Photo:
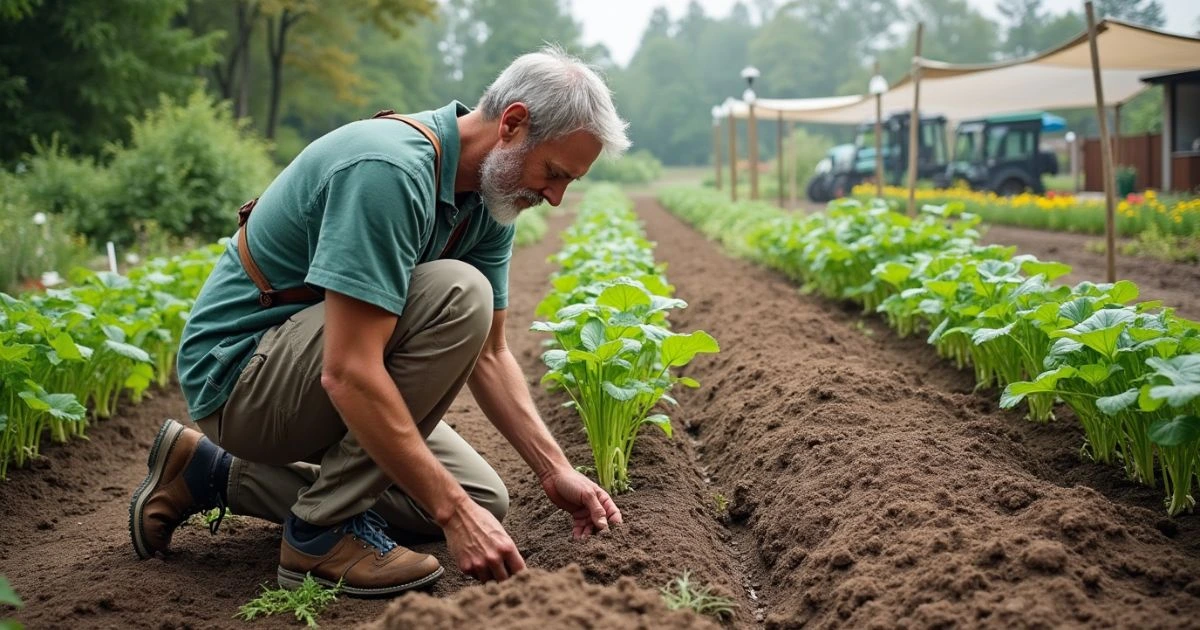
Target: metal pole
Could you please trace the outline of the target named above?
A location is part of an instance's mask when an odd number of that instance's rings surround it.
[[[729,150],[730,172],[730,185],[731,201],[736,202],[738,182],[737,177],[737,162],[738,158],[737,147],[737,133],[736,120],[731,107],[728,116],[729,132]]]
[[[918,23],[915,41],[915,49],[912,66],[911,75],[913,86],[913,106],[910,115],[908,179],[908,191],[907,212],[908,216],[915,216],[915,190],[917,173],[918,151],[918,133],[920,124],[919,109],[919,88],[921,63],[920,59],[922,47],[923,30],[923,23]]]
[[[785,202],[784,171],[784,162],[783,121],[782,110],[777,115],[777,148],[778,194],[779,206],[784,208]]]
[[[875,160],[876,196],[881,199],[883,198],[884,175],[882,145],[882,93],[875,94],[876,116],[874,129],[875,149]],[[874,64],[873,76],[879,75],[879,64],[876,60]]]
[[[721,155],[720,138],[721,132],[719,119],[714,118],[713,127],[713,155],[715,174],[715,188],[719,191],[722,187],[722,174]]]
[[[1115,212],[1112,147],[1108,128],[1100,70],[1100,64],[1096,39],[1097,35],[1092,0],[1086,0],[1085,5],[1091,61],[1097,112],[1101,135],[1100,142],[1102,162],[1102,175],[1104,187],[1106,207],[1106,238],[1107,282],[1116,282],[1115,259]]]
[[[750,183],[750,200],[759,200],[758,171],[758,153],[757,122],[755,112],[755,104],[751,102],[748,109],[748,136],[747,141],[748,145],[747,149],[749,157]]]

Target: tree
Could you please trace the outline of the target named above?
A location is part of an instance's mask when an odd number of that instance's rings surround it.
[[[602,48],[586,48],[581,45],[581,29],[561,0],[524,0],[520,3],[500,0],[448,0],[442,13],[444,28],[440,37],[443,62],[451,77],[443,86],[442,98],[477,99],[488,85],[518,56],[538,49],[547,43],[558,44],[570,52],[588,60],[608,57],[607,50]]]
[[[825,56],[818,46],[815,36],[807,23],[791,14],[779,12],[759,30],[749,45],[750,62],[761,70],[761,84],[764,95],[775,95],[783,97],[825,96],[819,91],[822,81],[822,67]]]
[[[31,137],[47,139],[55,133],[64,147],[75,153],[98,154],[105,143],[128,137],[130,119],[158,103],[160,93],[184,99],[198,84],[198,70],[215,61],[216,33],[197,37],[188,29],[175,26],[174,22],[183,9],[184,0],[107,0],[103,2],[77,2],[69,0],[23,0],[0,11],[0,120],[0,162],[10,162],[31,149]]]
[[[1126,20],[1138,24],[1153,27],[1163,27],[1166,21],[1164,11],[1160,0],[1096,0],[1095,5],[1096,14],[1098,18],[1110,17]]]
[[[779,13],[787,12],[808,25],[818,50],[822,51],[824,57],[815,70],[819,78],[809,88],[814,95],[825,95],[837,93],[851,76],[864,71],[866,60],[872,59],[895,43],[890,34],[892,27],[901,17],[897,2],[893,0],[795,0],[779,8]],[[853,92],[858,93],[862,89],[856,80]]]
[[[1004,19],[1006,26],[1003,51],[1010,56],[1019,57],[1030,55],[1039,51],[1040,38],[1039,36],[1047,17],[1043,8],[1043,0],[1001,0],[996,9]]]
[[[433,0],[358,0],[330,3],[317,0],[260,0],[260,11],[266,25],[270,86],[265,134],[267,138],[274,138],[283,86],[284,64],[288,49],[288,38],[291,33],[300,32],[299,23],[310,32],[332,32],[340,36],[353,33],[353,25],[367,23],[393,36],[399,36],[404,26],[413,24],[419,17],[431,15],[435,7]],[[308,49],[301,49],[301,55],[293,55],[293,59],[302,59],[304,54],[308,54],[310,75],[315,71],[320,78],[331,84],[344,96],[348,88],[359,81],[358,76],[347,74],[345,69],[356,61],[356,56],[345,51],[342,41],[313,48],[319,38],[311,36],[301,43],[308,45]]]

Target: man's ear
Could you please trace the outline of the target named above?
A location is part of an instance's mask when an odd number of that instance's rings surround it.
[[[500,139],[505,142],[510,142],[520,139],[520,135],[528,129],[529,117],[529,113],[527,108],[524,103],[517,102],[511,104],[505,109],[500,118],[500,128],[499,126]]]

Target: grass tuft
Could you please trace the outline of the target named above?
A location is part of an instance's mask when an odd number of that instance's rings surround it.
[[[249,621],[262,617],[286,613],[293,613],[297,620],[304,622],[309,628],[318,628],[317,619],[336,599],[342,585],[341,580],[335,588],[325,587],[317,583],[309,573],[299,588],[294,590],[282,588],[274,589],[269,588],[264,584],[263,591],[258,597],[243,605],[235,617]]]
[[[689,609],[698,614],[711,616],[718,619],[722,619],[733,616],[735,604],[731,599],[711,594],[711,586],[701,586],[692,582],[690,572],[685,570],[681,576],[673,580],[665,587],[660,590],[664,601],[671,610]]]

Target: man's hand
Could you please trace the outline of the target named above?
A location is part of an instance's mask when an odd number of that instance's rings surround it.
[[[468,499],[465,503],[460,503],[454,515],[442,525],[449,551],[461,571],[483,582],[493,580],[502,581],[525,568],[524,561],[510,537],[492,513]]]
[[[583,475],[572,469],[561,469],[547,475],[541,479],[543,488],[553,504],[571,514],[574,522],[572,534],[575,539],[583,539],[596,531],[607,530],[610,524],[618,524],[622,522],[621,514],[608,494],[599,486]]]

